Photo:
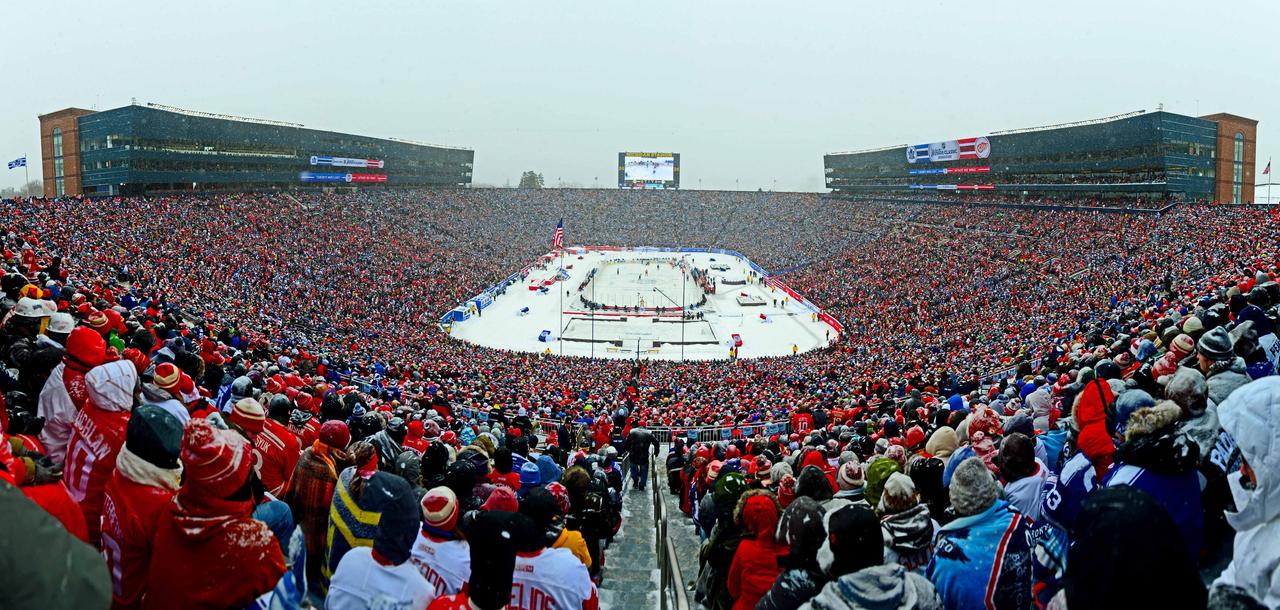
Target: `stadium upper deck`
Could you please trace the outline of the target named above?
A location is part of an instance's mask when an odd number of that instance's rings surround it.
[[[924,144],[906,145],[861,152],[827,154],[824,158],[827,186],[840,195],[888,195],[933,192],[981,194],[992,191],[1002,196],[1098,198],[1248,202],[1253,200],[1252,170],[1257,121],[1227,114],[1198,118],[1163,111],[1131,113],[1110,118]]]

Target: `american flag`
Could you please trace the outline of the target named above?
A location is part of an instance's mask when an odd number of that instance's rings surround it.
[[[1269,159],[1267,164],[1262,173],[1262,174],[1267,175],[1265,174],[1270,174],[1271,170],[1271,163],[1270,159]]]
[[[561,218],[558,223],[553,233],[553,238],[552,245],[553,249],[558,249],[562,247],[564,234],[563,225],[563,218]]]

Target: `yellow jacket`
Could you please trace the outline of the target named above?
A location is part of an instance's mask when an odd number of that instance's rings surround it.
[[[561,533],[553,545],[553,548],[565,548],[569,550],[589,569],[592,567],[592,561],[584,539],[579,531],[567,529],[561,529]]]

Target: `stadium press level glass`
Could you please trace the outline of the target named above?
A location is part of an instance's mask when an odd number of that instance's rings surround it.
[[[680,169],[680,153],[654,152],[620,152],[618,156],[618,188],[638,189],[679,189]]]

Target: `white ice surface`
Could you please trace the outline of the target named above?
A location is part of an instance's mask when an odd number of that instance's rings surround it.
[[[679,254],[628,251],[620,252],[592,252],[582,255],[564,254],[563,261],[570,279],[550,285],[548,293],[527,290],[529,285],[553,277],[559,266],[560,257],[544,268],[533,268],[524,282],[512,285],[478,316],[452,326],[453,337],[487,347],[539,353],[549,349],[556,354],[619,358],[636,358],[636,338],[640,340],[640,357],[679,360],[682,356],[681,345],[667,344],[653,349],[652,340],[677,340],[680,325],[672,323],[654,323],[651,318],[631,315],[626,322],[602,322],[606,316],[596,317],[596,336],[622,339],[622,347],[603,343],[559,341],[562,320],[566,326],[576,317],[572,336],[577,336],[590,317],[580,301],[578,287],[591,269],[620,258],[626,263],[605,265],[597,275],[595,302],[633,306],[638,298],[644,298],[646,307],[670,306],[681,301],[681,273],[664,261],[648,264],[649,276],[642,275],[646,266],[637,259],[674,259],[684,255],[695,267],[706,270],[713,261],[731,266],[726,272],[710,271],[712,277],[749,277],[750,269],[743,260],[720,254]],[[709,297],[706,305],[693,311],[703,311],[717,345],[684,345],[684,359],[727,359],[731,334],[740,334],[743,341],[738,357],[749,358],[790,355],[794,344],[800,353],[824,346],[835,333],[827,324],[812,319],[811,312],[793,301],[784,305],[785,293],[754,282],[743,286],[718,285],[718,294]],[[740,307],[735,301],[740,292],[758,295],[767,302],[763,307]],[[691,323],[686,329],[686,340],[705,339],[707,325]],[[690,305],[700,300],[700,292],[689,282],[684,297]],[[540,331],[550,330],[554,339],[549,343],[537,341]],[[526,306],[530,311],[526,316],[518,313]],[[593,286],[586,286],[588,298]],[[758,318],[764,312],[767,322]]]

